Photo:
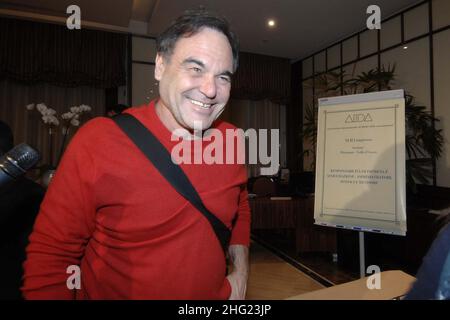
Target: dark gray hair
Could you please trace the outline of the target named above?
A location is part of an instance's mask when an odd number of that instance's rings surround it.
[[[224,34],[227,38],[231,46],[233,57],[233,72],[237,69],[239,61],[239,43],[237,37],[230,28],[229,24],[225,18],[207,12],[203,10],[197,10],[195,11],[187,11],[181,16],[176,19],[165,31],[160,34],[156,40],[157,52],[166,58],[170,58],[176,43],[180,37],[189,37],[194,35],[199,32],[202,28],[211,28]]]

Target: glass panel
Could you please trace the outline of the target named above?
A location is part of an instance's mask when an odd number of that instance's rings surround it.
[[[384,49],[397,44],[401,43],[401,18],[400,16],[389,20],[381,25],[381,49]]]
[[[340,45],[336,45],[328,49],[328,69],[331,69],[340,66]]]
[[[312,57],[309,58],[303,61],[303,67],[302,65],[303,71],[303,78],[306,78],[312,76]]]
[[[450,139],[450,115],[449,111],[450,107],[450,61],[449,57],[450,47],[450,30],[447,30],[434,35],[433,54],[434,52],[434,79],[435,101],[435,115],[440,121],[436,123],[436,129],[443,129],[444,138],[446,142],[442,156],[437,161],[437,186],[450,187],[450,147],[449,143]]]
[[[374,53],[377,51],[377,47],[378,35],[377,37],[378,31],[376,30],[365,30],[367,31],[361,33],[360,36],[360,53],[361,57]]]
[[[396,64],[396,79],[393,86],[393,89],[402,89],[414,96],[417,104],[426,106],[429,111],[430,109],[430,78],[429,45],[429,41],[427,37],[408,44],[408,48],[406,50],[400,47],[387,51],[381,55],[381,63],[386,66]]]
[[[448,0],[435,0],[432,2],[433,16],[433,29],[435,30],[450,25],[450,1]]]
[[[429,28],[428,23],[429,25],[428,14],[428,4],[426,3],[422,5],[409,11],[404,14],[405,30],[405,40],[407,40],[424,34],[428,32]]]
[[[325,72],[326,70],[326,54],[325,50],[314,56],[315,61],[314,62],[315,71],[316,75],[318,73]]]
[[[344,64],[351,61],[355,60],[357,57],[357,37],[355,36],[343,42],[343,62]]]

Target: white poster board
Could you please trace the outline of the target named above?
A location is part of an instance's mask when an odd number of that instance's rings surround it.
[[[319,99],[315,194],[315,203],[314,216],[316,224],[357,230],[402,235],[406,235],[405,168],[405,103],[403,90],[387,91]]]

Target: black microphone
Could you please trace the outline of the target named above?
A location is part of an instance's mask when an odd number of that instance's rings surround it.
[[[2,187],[10,182],[15,180],[26,173],[30,169],[39,161],[40,157],[39,152],[34,149],[25,143],[21,143],[0,157],[0,187]]]

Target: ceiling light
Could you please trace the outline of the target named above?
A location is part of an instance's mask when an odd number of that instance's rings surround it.
[[[404,45],[403,49],[407,49],[409,47],[405,46]]]
[[[271,19],[270,20],[269,19],[267,23],[268,25],[268,26],[273,28],[274,26],[275,28],[275,20]]]

